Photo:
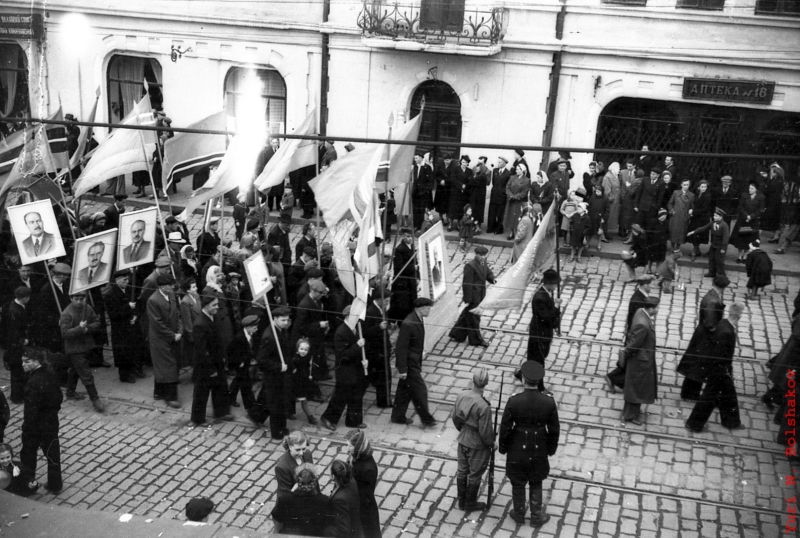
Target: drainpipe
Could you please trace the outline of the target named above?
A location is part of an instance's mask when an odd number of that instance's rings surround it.
[[[558,95],[562,62],[562,49],[553,53],[553,65],[550,77],[550,86],[548,98],[545,129],[543,135],[542,146],[551,146]],[[566,0],[561,0],[561,9],[556,18],[556,39],[561,40],[563,36],[563,31],[566,14]],[[546,170],[550,160],[550,151],[543,151],[540,165],[540,169]]]
[[[321,35],[322,39],[321,50],[321,69],[320,92],[319,115],[320,135],[325,135],[327,131],[328,109],[328,100],[327,96],[329,87],[329,34],[324,31]],[[327,23],[329,19],[330,9],[330,0],[323,0],[322,24]]]

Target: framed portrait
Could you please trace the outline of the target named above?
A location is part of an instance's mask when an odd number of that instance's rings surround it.
[[[433,227],[419,237],[418,244],[418,258],[422,288],[422,295],[434,301],[441,297],[447,290],[447,286],[449,275],[449,261],[447,257],[446,245],[443,226],[441,222],[437,222]]]
[[[110,281],[113,269],[114,248],[117,242],[117,228],[76,239],[70,286],[70,294],[103,285]]]
[[[119,234],[117,246],[117,269],[122,270],[153,262],[155,254],[155,241],[158,211],[157,206],[147,209],[131,212],[122,213],[119,217]]]
[[[255,299],[269,292],[273,287],[269,272],[262,252],[258,251],[243,262],[253,299]]]
[[[26,265],[67,255],[66,250],[57,223],[53,208],[49,200],[41,200],[7,208],[9,219],[19,252],[21,263]]]

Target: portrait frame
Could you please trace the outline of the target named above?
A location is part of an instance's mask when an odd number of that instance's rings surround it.
[[[450,271],[447,255],[445,236],[442,222],[437,222],[434,226],[419,237],[418,242],[418,259],[422,288],[422,296],[430,299],[434,302],[447,292]]]
[[[244,267],[252,295],[253,300],[267,294],[273,287],[268,268],[262,252],[258,251],[243,262]]]
[[[72,273],[70,281],[70,294],[76,293],[107,284],[114,273],[113,266],[115,251],[114,247],[117,243],[118,228],[113,229],[78,238],[75,243],[75,251],[73,259]],[[89,265],[89,254],[98,243],[103,245],[97,270],[97,274],[93,277],[91,282],[88,281]]]
[[[158,213],[157,206],[145,209],[119,214],[119,230],[117,246],[117,270],[123,270],[153,262],[155,257],[155,243]],[[131,258],[132,236],[132,227],[135,222],[142,220],[145,224],[144,237],[138,251],[133,259]]]
[[[39,200],[33,202],[7,207],[8,216],[11,227],[19,252],[21,264],[26,265],[66,256],[66,249],[58,225],[51,201],[47,200]],[[36,213],[40,216],[43,233],[40,240],[40,251],[37,256],[34,252],[34,241],[30,230],[25,222],[25,216],[31,213]]]

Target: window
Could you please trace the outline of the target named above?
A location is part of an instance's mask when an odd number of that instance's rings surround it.
[[[286,109],[286,85],[280,74],[274,68],[256,69],[236,67],[229,70],[225,83],[225,104],[228,115],[237,118],[237,127],[242,120],[251,122],[254,118],[261,117],[267,124],[269,133],[285,133]]]
[[[757,0],[755,11],[758,14],[765,14],[800,16],[800,1],[796,0]]]
[[[639,6],[645,6],[647,1],[648,0],[602,0],[603,3],[616,4],[621,4]]]
[[[420,14],[420,27],[445,31],[455,31],[460,32],[463,30],[464,22],[465,0],[423,0],[421,5]]]
[[[110,61],[108,71],[108,93],[110,116],[110,123],[116,123],[122,120],[132,109],[135,103],[139,101],[145,95],[144,80],[147,80],[152,108],[161,107],[163,103],[162,82],[162,69],[157,60],[150,58],[116,55]]]
[[[8,44],[0,43],[0,119],[26,117],[30,115],[30,108],[28,84],[28,75],[27,58],[23,49],[17,44]],[[6,136],[6,123],[1,123],[0,128],[0,136]]]
[[[723,9],[725,0],[678,0],[677,7],[682,8],[687,8],[711,10],[719,10]]]

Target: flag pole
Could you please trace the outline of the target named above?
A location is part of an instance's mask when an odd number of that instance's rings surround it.
[[[268,316],[272,333],[275,340],[276,346],[278,350],[279,355],[282,366],[285,366],[286,364],[283,354],[283,350],[281,348],[280,343],[272,314],[271,309],[269,302],[265,295],[265,303]]]
[[[55,289],[55,285],[53,282],[51,272],[46,260],[44,263],[49,282],[55,301],[57,307],[61,316],[63,310],[58,298],[58,295]]]
[[[319,235],[321,219],[319,205],[316,201],[316,196],[315,198],[316,229],[317,231],[317,257],[318,267],[321,268],[321,243]],[[320,174],[319,147],[317,146],[314,153],[315,159],[315,171],[318,176]],[[318,126],[317,131],[319,135],[319,123],[321,119],[319,113],[317,116]]]
[[[389,355],[388,332],[388,324],[387,329],[383,329],[384,366],[385,376],[387,405],[391,405],[391,359]],[[382,305],[382,322],[388,323],[387,316],[387,311],[385,307],[385,274],[384,251],[383,242],[378,250],[379,260],[380,289]],[[383,218],[383,224],[384,236],[387,229],[388,219],[388,200],[389,196],[388,181],[385,196],[385,202]],[[392,128],[394,121],[393,115],[391,112],[388,121],[388,139],[391,140]],[[390,158],[389,167],[391,163],[391,148],[387,143]],[[359,233],[363,233],[362,229]]]
[[[169,248],[167,240],[167,236],[163,218],[161,214],[161,207],[159,198],[155,186],[150,161],[147,154],[143,132],[142,130],[139,130],[139,136],[143,155],[145,159],[145,162],[149,177],[151,186],[155,195],[154,197],[159,214],[159,222],[166,248]],[[173,278],[176,277],[175,269],[171,263],[170,267]],[[138,125],[140,123],[138,114],[136,120]]]
[[[560,231],[558,225],[558,219],[554,218],[555,214],[555,210],[551,218],[555,226],[555,234],[556,238],[555,243],[556,265],[556,269],[558,276],[558,281],[556,291],[556,297],[560,299],[561,291],[560,259],[559,249],[560,251],[559,239]],[[560,324],[560,316],[559,318],[559,322],[556,328],[556,332],[559,336],[561,335]],[[556,193],[555,204],[559,204],[560,198]]]

